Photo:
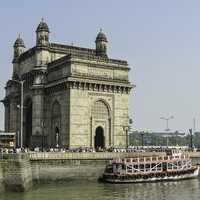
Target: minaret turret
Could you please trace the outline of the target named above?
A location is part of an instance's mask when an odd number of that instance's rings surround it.
[[[20,36],[19,34],[19,36],[16,40],[13,47],[14,47],[14,51],[13,62],[17,61],[15,60],[18,59],[21,54],[25,51],[25,46],[24,42]]]
[[[96,55],[98,56],[107,57],[107,41],[108,43],[106,36],[102,31],[102,30],[101,28],[99,33],[98,33],[95,41],[96,45]]]
[[[43,17],[42,19],[36,30],[36,46],[48,46],[49,44],[49,30],[48,26],[46,22],[44,22]]]

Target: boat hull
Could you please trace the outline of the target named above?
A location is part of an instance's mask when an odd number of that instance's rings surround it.
[[[149,182],[166,181],[175,181],[187,179],[190,179],[198,177],[199,173],[199,167],[196,168],[191,171],[193,172],[187,173],[188,172],[183,173],[180,171],[176,174],[178,175],[169,175],[169,173],[159,173],[161,174],[155,173],[155,176],[148,177],[148,174],[141,176],[143,175],[140,175],[141,177],[142,178],[138,177],[137,178],[129,176],[121,175],[116,176],[116,175],[103,174],[102,180],[109,183],[138,183]]]

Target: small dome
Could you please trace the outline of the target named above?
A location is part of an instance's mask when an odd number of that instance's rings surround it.
[[[108,42],[106,36],[102,31],[100,28],[100,31],[97,35],[95,42],[100,41]]]
[[[20,39],[20,35],[16,40],[14,44],[14,47],[24,47],[25,49],[25,45],[23,40],[22,39],[21,37]]]
[[[48,26],[46,22],[44,22],[43,18],[42,20],[38,26],[36,32],[44,31],[49,32],[49,30]]]

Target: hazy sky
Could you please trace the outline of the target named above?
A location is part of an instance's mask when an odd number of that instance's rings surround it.
[[[130,100],[131,104],[131,108],[130,115],[133,119],[134,125],[134,129],[141,130],[155,130],[157,131],[165,129],[165,122],[159,118],[173,115],[174,119],[170,120],[169,127],[173,130],[187,130],[193,126],[193,118],[196,118],[196,128],[200,129],[200,90],[199,92],[200,81],[200,0],[100,0],[28,0],[1,0],[0,9],[0,98],[4,99],[4,87],[7,80],[11,77],[12,69],[13,44],[19,33],[20,33],[25,42],[26,47],[29,48],[35,45],[35,30],[41,19],[43,17],[50,27],[51,32],[50,41],[69,44],[73,43],[79,46],[93,48],[96,35],[100,28],[105,32],[109,41],[108,55],[112,58],[126,59],[131,67],[130,79],[136,86],[132,93]],[[0,128],[3,129],[4,125],[4,109],[2,104],[0,107]]]

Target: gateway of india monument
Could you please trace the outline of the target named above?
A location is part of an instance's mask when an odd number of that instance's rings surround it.
[[[20,141],[20,131],[22,131],[23,147],[39,147],[43,145],[48,148],[51,147],[66,147],[70,148],[83,147],[103,148],[114,147],[125,147],[127,144],[127,128],[129,124],[129,95],[133,86],[129,81],[128,75],[130,69],[128,66],[127,61],[109,58],[107,51],[107,39],[105,34],[101,30],[97,35],[95,42],[96,46],[94,49],[84,48],[71,45],[52,43],[49,38],[50,31],[48,25],[42,20],[36,30],[36,45],[30,49],[26,49],[25,44],[20,35],[14,43],[13,70],[12,79],[8,81],[5,88],[7,92],[3,101],[5,108],[5,132],[14,132],[18,135],[16,141]]]

